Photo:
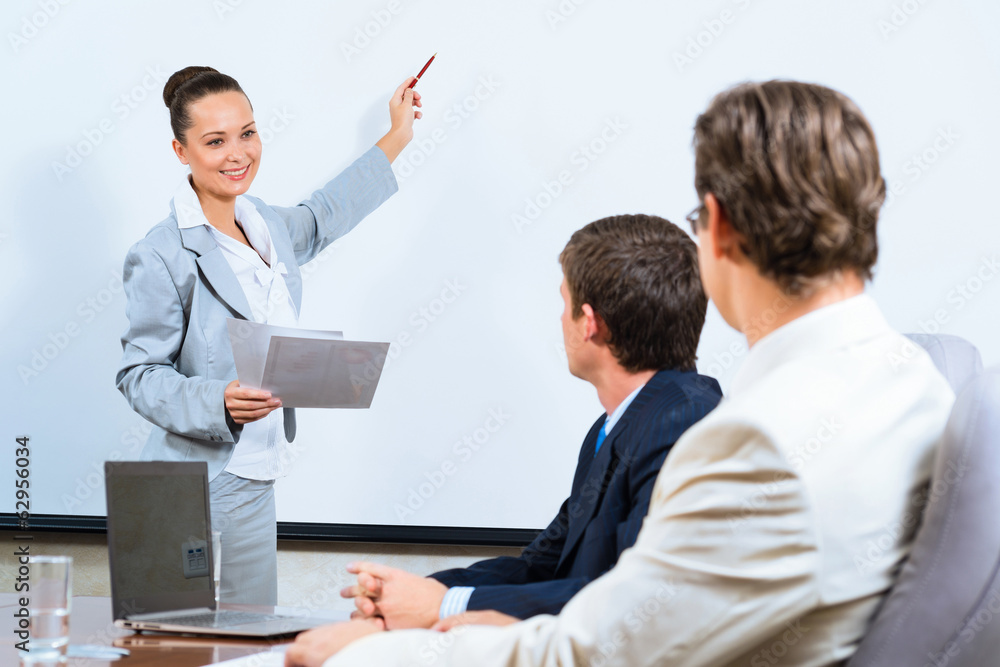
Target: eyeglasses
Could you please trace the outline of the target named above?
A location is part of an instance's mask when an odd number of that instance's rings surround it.
[[[704,204],[700,204],[684,218],[689,222],[693,234],[697,235],[701,215],[705,208]]]

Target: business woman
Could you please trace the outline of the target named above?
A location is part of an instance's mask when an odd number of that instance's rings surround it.
[[[273,481],[285,475],[294,455],[289,445],[295,435],[295,411],[282,408],[279,395],[239,386],[226,324],[229,317],[288,326],[297,325],[302,289],[299,268],[335,240],[348,232],[398,189],[390,164],[413,137],[413,120],[420,117],[420,95],[403,83],[390,99],[391,130],[347,169],[296,207],[274,207],[246,194],[260,166],[262,149],[249,100],[235,79],[208,67],[189,67],[172,74],[162,93],[170,114],[174,153],[191,172],[173,195],[170,214],[129,250],[123,267],[129,325],[122,338],[123,356],[116,384],[134,410],[155,425],[141,455],[144,460],[201,461],[208,462],[213,528],[222,532],[221,602],[277,604],[276,526]]]

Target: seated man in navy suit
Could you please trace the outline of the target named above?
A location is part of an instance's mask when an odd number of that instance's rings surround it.
[[[695,372],[696,351],[708,304],[700,282],[696,246],[686,233],[664,219],[646,215],[622,215],[596,221],[574,233],[559,258],[565,275],[560,289],[565,303],[562,325],[570,373],[593,384],[605,412],[593,424],[582,445],[570,495],[548,527],[517,557],[500,557],[422,577],[374,563],[353,563],[348,570],[358,574],[358,583],[341,591],[344,597],[355,597],[355,617],[380,618],[386,629],[429,627],[440,618],[469,610],[495,610],[523,619],[539,614],[557,614],[576,592],[614,566],[623,550],[633,545],[648,509],[652,488],[669,449],[685,430],[712,410],[722,397],[717,381]]]

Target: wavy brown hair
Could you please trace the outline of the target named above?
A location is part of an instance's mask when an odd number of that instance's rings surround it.
[[[709,191],[719,200],[736,232],[743,238],[742,249],[763,275],[794,296],[806,293],[816,284],[847,269],[869,280],[878,255],[876,224],[886,190],[880,170],[878,150],[872,128],[858,107],[842,93],[819,85],[787,81],[742,84],[718,94],[695,123],[695,187],[702,202]]]

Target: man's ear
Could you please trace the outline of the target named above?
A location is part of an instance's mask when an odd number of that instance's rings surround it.
[[[711,250],[714,257],[719,258],[725,256],[731,259],[735,259],[735,253],[743,254],[740,245],[741,237],[733,227],[726,211],[712,192],[705,194],[704,202],[707,216],[707,230],[711,243]]]
[[[581,307],[582,315],[585,319],[584,340],[587,341],[598,339],[604,343],[605,337],[606,326],[603,320],[593,309],[590,305],[585,303]]]
[[[186,148],[176,138],[172,140],[172,148],[182,164],[187,165],[189,162],[186,153]]]

